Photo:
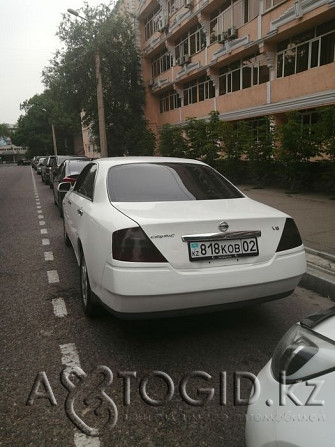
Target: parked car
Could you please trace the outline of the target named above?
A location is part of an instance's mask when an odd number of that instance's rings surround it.
[[[30,160],[26,159],[21,159],[17,161],[17,164],[18,166],[22,165],[20,166],[25,165],[30,165]]]
[[[283,337],[275,349],[272,359],[261,371],[258,376],[260,393],[257,400],[248,407],[248,413],[246,417],[246,441],[248,447],[290,446],[295,447],[333,447],[335,436],[335,318],[335,306],[325,311],[311,316],[294,325]]]
[[[62,202],[66,192],[59,191],[57,186],[61,183],[68,182],[70,186],[75,183],[79,175],[83,169],[90,161],[90,160],[86,158],[80,159],[66,159],[60,166],[57,174],[54,180],[53,185],[54,203],[59,207],[60,215],[63,218],[63,207]]]
[[[56,155],[51,161],[51,168],[49,176],[49,182],[50,188],[53,188],[53,182],[58,172],[59,168],[63,161],[67,160],[68,159],[81,159],[88,160],[88,158],[84,156],[80,156],[60,155]]]
[[[159,157],[122,157],[96,160],[85,167],[72,189],[70,184],[59,183],[59,191],[69,190],[63,201],[64,213],[64,240],[72,245],[80,268],[82,301],[85,313],[92,316],[98,301],[119,316],[152,316],[194,312],[204,312],[270,300],[290,295],[299,282],[306,269],[305,252],[298,230],[293,219],[288,215],[248,198],[217,171],[200,161]]]
[[[37,170],[37,166],[38,162],[41,157],[42,156],[34,156],[32,160],[32,163],[31,163],[34,170]]]
[[[38,175],[42,175],[41,174],[42,165],[46,163],[47,157],[40,157],[37,163],[36,170]]]
[[[50,176],[51,166],[52,160],[57,156],[53,155],[52,156],[48,156],[46,161],[45,164],[42,165],[41,170],[41,176],[42,180],[45,184],[49,184],[50,180]]]

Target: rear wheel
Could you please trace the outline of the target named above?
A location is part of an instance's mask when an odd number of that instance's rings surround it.
[[[97,304],[93,293],[91,290],[88,275],[86,263],[83,252],[81,255],[80,270],[80,274],[81,296],[84,312],[87,316],[92,317],[96,315],[97,308]]]

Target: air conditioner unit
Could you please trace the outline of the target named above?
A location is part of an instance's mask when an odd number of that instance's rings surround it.
[[[184,55],[183,61],[185,65],[186,64],[190,63],[190,56],[188,55]]]
[[[185,0],[185,7],[191,9],[193,5],[193,0]]]
[[[167,22],[165,18],[162,17],[157,20],[157,28],[159,32],[161,32],[165,31],[165,30],[167,26]]]
[[[223,44],[225,43],[226,38],[225,34],[227,33],[220,33],[222,34],[218,34],[217,39],[218,43]]]
[[[236,39],[238,35],[236,27],[232,27],[227,29],[227,39],[231,40],[232,39]]]

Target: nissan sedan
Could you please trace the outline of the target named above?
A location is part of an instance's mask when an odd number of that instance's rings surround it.
[[[69,190],[64,198],[64,237],[67,244],[72,245],[80,270],[82,303],[86,314],[93,316],[97,303],[102,304],[112,312],[124,317],[142,317],[210,311],[266,301],[291,295],[306,270],[305,252],[297,227],[290,216],[248,198],[217,171],[200,161],[159,157],[122,157],[94,160],[85,167],[72,188],[70,184],[59,184],[59,191]]]

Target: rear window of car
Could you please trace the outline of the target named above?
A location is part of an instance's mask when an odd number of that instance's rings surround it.
[[[111,202],[149,202],[172,201],[207,200],[240,198],[244,196],[237,189],[215,170],[208,166],[189,163],[170,163],[141,163],[120,165],[110,168],[108,175],[108,191]]]
[[[83,169],[90,161],[79,161],[71,160],[68,164],[67,171],[67,175],[79,175]]]

